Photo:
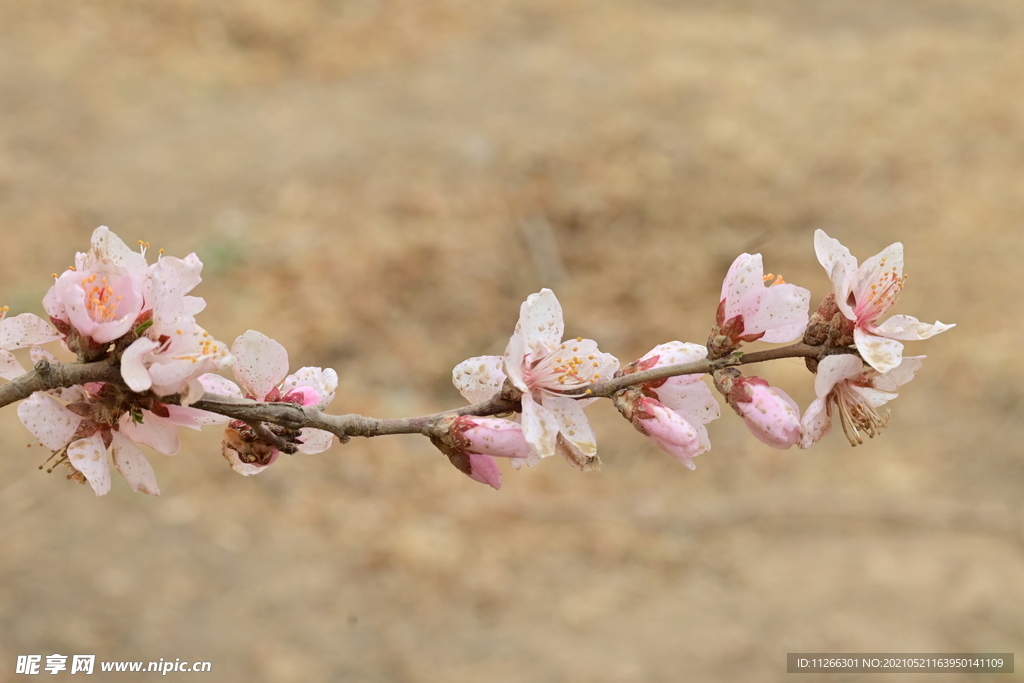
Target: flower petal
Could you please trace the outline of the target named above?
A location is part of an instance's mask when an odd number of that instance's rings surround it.
[[[651,417],[637,419],[638,425],[657,447],[678,460],[692,470],[697,468],[691,459],[706,451],[711,445],[703,443],[696,427],[683,417],[656,400],[645,397],[640,400],[640,412]]]
[[[802,435],[799,445],[800,449],[806,449],[811,447],[831,430],[831,418],[826,409],[827,396],[821,396],[813,401],[805,413],[801,421]]]
[[[815,393],[818,398],[824,398],[829,394],[835,385],[844,380],[858,376],[863,371],[863,362],[853,354],[842,354],[828,356],[820,361],[815,378]]]
[[[471,471],[467,476],[474,480],[488,485],[496,490],[500,489],[502,482],[502,477],[496,461],[489,455],[470,452],[466,454],[469,460]]]
[[[119,427],[122,434],[136,443],[146,445],[166,455],[174,455],[180,450],[180,444],[177,432],[177,426],[169,420],[161,418],[149,411],[142,409],[143,418],[141,423],[135,423],[127,413],[118,420]]]
[[[562,309],[553,292],[546,288],[537,293],[531,294],[521,306],[520,318],[516,326],[514,335],[522,336],[528,353],[543,354],[552,352],[559,347],[564,331]]]
[[[12,380],[25,374],[26,370],[17,360],[13,354],[8,351],[0,350],[0,377],[8,380]]]
[[[0,349],[11,350],[41,344],[60,339],[62,335],[56,331],[50,323],[31,313],[24,313],[10,318],[5,318],[0,321]]]
[[[925,356],[915,356],[913,357],[903,357],[901,364],[889,372],[877,375],[871,382],[872,386],[876,389],[889,392],[894,392],[913,379],[920,370],[922,366],[922,362]]]
[[[281,394],[285,395],[300,387],[309,387],[316,391],[320,398],[316,405],[323,410],[334,400],[338,384],[338,377],[336,371],[330,368],[306,366],[301,368],[294,373],[286,377],[280,388]]]
[[[330,448],[334,440],[334,434],[324,430],[308,428],[300,430],[301,438],[301,442],[297,446],[299,453],[310,454],[314,454],[323,452]]]
[[[921,323],[916,317],[901,315],[894,315],[880,325],[868,327],[869,331],[889,339],[912,340],[923,340],[955,327],[955,324],[944,324],[938,321],[933,324]]]
[[[464,416],[458,419],[472,425],[462,433],[470,442],[468,450],[493,456],[511,458],[527,458],[530,452],[529,445],[526,441],[520,424],[509,420],[497,418]]]
[[[854,331],[854,339],[858,350],[865,361],[879,372],[884,373],[893,369],[901,363],[903,344],[895,340],[875,335],[857,326]]]
[[[121,375],[128,387],[137,393],[149,390],[152,385],[152,379],[145,363],[149,354],[161,346],[157,341],[145,337],[141,337],[133,342],[123,353],[121,359]]]
[[[68,460],[87,480],[97,496],[105,495],[111,489],[111,477],[106,448],[101,435],[97,433],[89,437],[74,441],[68,446],[67,451]]]
[[[54,452],[62,449],[70,443],[83,419],[63,406],[54,398],[42,392],[36,392],[19,404],[17,410],[18,416],[27,429],[47,448]]]
[[[505,360],[502,356],[481,356],[468,359],[458,364],[453,370],[452,376],[454,385],[464,398],[471,403],[479,403],[490,399],[502,389],[506,376],[502,368]]]
[[[257,400],[263,400],[288,374],[288,355],[286,349],[278,342],[255,330],[249,330],[237,338],[230,349],[236,360],[232,368],[236,378],[244,389]]]
[[[593,456],[597,454],[596,438],[582,407],[575,399],[550,395],[545,395],[542,400],[543,406],[553,414],[557,420],[559,433],[581,451],[585,456]]]
[[[848,301],[849,295],[856,284],[858,268],[856,259],[847,248],[837,240],[828,236],[824,231],[818,229],[815,233],[815,250],[819,261],[828,274],[832,283],[837,305],[847,319],[855,320],[856,316]]]
[[[127,482],[132,490],[158,496],[160,495],[155,473],[151,465],[138,447],[129,439],[122,435],[117,431],[111,431],[112,437],[111,449],[115,467]]]
[[[526,463],[532,466],[541,459],[554,455],[556,440],[560,426],[559,421],[552,412],[542,405],[536,402],[528,392],[522,396],[522,417],[523,433],[530,448],[530,455]]]

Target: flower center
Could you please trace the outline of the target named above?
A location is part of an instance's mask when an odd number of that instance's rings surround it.
[[[539,359],[529,370],[525,379],[528,385],[553,391],[559,392],[585,385],[601,378],[600,363],[591,346],[597,346],[591,341],[578,338],[573,342],[562,343],[559,349]]]
[[[94,321],[101,322],[108,322],[115,319],[118,305],[122,299],[122,295],[115,295],[114,289],[108,285],[106,277],[99,278],[95,273],[87,277],[82,278],[82,285],[85,292],[85,307]]]
[[[894,265],[889,272],[882,272],[875,282],[871,283],[870,288],[863,301],[857,302],[856,311],[858,320],[866,319],[873,320],[893,306],[896,302],[904,286],[907,276],[898,274],[897,269]],[[879,265],[879,270],[884,269],[886,259],[882,258]]]
[[[843,430],[851,444],[855,446],[863,443],[861,432],[872,438],[880,434],[882,429],[888,425],[888,413],[883,417],[857,392],[850,388],[845,381],[836,386],[834,399],[839,411],[839,415]]]

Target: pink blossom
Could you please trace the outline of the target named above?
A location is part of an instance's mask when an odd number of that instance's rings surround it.
[[[895,315],[878,325],[878,321],[895,304],[907,278],[903,273],[903,244],[896,242],[858,266],[856,259],[847,248],[821,230],[815,232],[815,247],[818,260],[828,273],[832,282],[835,302],[845,318],[852,323],[855,344],[863,359],[878,372],[885,373],[899,366],[904,346],[898,340],[913,340],[926,339],[951,328],[955,325],[938,322],[928,325],[911,316]]]
[[[648,382],[630,388],[615,397],[614,402],[621,413],[629,419],[636,429],[650,438],[657,447],[676,458],[691,469],[695,469],[693,458],[709,450],[711,446],[705,425],[720,416],[718,403],[702,379],[703,375],[682,375],[654,382]],[[622,370],[624,375],[649,369],[693,362],[704,359],[708,353],[706,348],[696,344],[673,341],[659,345]]]
[[[807,327],[810,292],[803,288],[783,282],[780,276],[769,282],[774,276],[764,274],[761,255],[743,253],[734,261],[727,274],[723,283],[720,303],[717,315],[717,324],[734,342],[743,341],[789,342],[799,338]]]
[[[288,376],[289,359],[286,349],[278,342],[255,330],[249,330],[235,340],[230,351],[235,359],[232,370],[241,387],[220,376],[207,374],[198,378],[206,391],[264,402],[286,402],[323,409],[334,399],[338,379],[335,370],[315,367],[304,367]],[[278,449],[260,439],[250,426],[237,420],[229,423],[226,429],[222,452],[235,471],[247,476],[258,473],[277,460],[280,454]],[[333,441],[333,434],[323,430],[307,428],[301,430],[294,438],[297,451],[307,454],[321,453],[329,448]],[[282,433],[277,435],[292,439],[292,434]],[[269,426],[272,431],[278,428]]]
[[[68,326],[61,330],[67,333],[73,328],[81,338],[89,340],[95,345],[104,345],[127,334],[142,312],[146,299],[148,283],[148,267],[143,254],[133,251],[108,228],[101,226],[93,232],[90,252],[77,254],[75,267],[62,273],[44,297],[44,307],[55,324]]]
[[[595,341],[579,338],[562,342],[564,327],[561,305],[550,289],[529,296],[522,306],[520,318],[503,357],[484,356],[466,360],[453,370],[453,381],[469,401],[490,392],[482,401],[500,391],[506,377],[522,394],[522,429],[530,450],[525,464],[533,464],[560,451],[577,467],[588,468],[596,457],[596,439],[583,411],[587,401],[567,397],[564,392],[579,389],[595,381],[611,378],[619,363],[613,356],[599,351]],[[512,466],[521,466],[523,460],[515,459]],[[565,442],[559,447],[559,435]]]
[[[71,401],[67,406],[44,392],[35,392],[18,406],[18,415],[22,422],[45,447],[65,455],[69,463],[91,486],[98,496],[105,495],[111,488],[108,448],[115,467],[133,490],[155,495],[160,494],[153,468],[136,444],[142,444],[169,455],[177,453],[180,447],[176,428],[183,426],[198,429],[201,424],[212,422],[210,414],[193,409],[150,402],[148,409],[137,405],[127,406],[115,403],[120,391],[103,384],[93,384],[86,387],[73,387],[63,390],[61,397]]]
[[[864,365],[860,358],[849,354],[828,356],[819,362],[815,382],[815,392],[817,397],[803,416],[801,448],[809,448],[830,431],[834,412],[838,413],[844,432],[852,445],[863,443],[862,432],[870,438],[876,436],[888,421],[888,415],[881,416],[876,409],[897,397],[895,390],[913,379],[921,367],[924,356],[903,357],[900,364],[888,372],[882,373]]]

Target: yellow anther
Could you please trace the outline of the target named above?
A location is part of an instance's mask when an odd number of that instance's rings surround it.
[[[593,375],[595,379],[601,378],[599,377],[602,376],[598,373],[596,373]]]
[[[581,337],[577,337],[576,340],[578,342],[582,342],[583,340],[583,338]]]

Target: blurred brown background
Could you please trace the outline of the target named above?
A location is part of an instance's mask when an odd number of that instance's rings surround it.
[[[251,0],[221,4],[194,0],[1,0],[0,5],[0,303],[41,314],[40,296],[99,224],[182,257],[193,250],[205,261],[202,323],[227,343],[252,326],[286,343],[293,365],[334,366],[343,379],[332,410],[396,418],[460,405],[449,370],[466,356],[502,352],[525,295],[549,285],[565,307],[567,334],[594,338],[626,363],[668,339],[703,342],[713,318],[722,276],[737,253],[761,251],[769,269],[823,297],[829,285],[813,254],[812,231],[822,227],[864,259],[896,240],[905,243],[910,283],[896,312],[958,324],[956,330],[908,349],[929,355],[924,371],[893,404],[892,424],[882,437],[852,450],[839,432],[811,451],[774,452],[755,441],[731,412],[710,427],[714,446],[692,473],[654,449],[605,403],[591,408],[605,471],[584,475],[555,459],[507,476],[500,493],[467,480],[417,436],[357,441],[316,456],[288,457],[257,477],[239,478],[221,460],[217,431],[187,436],[177,457],[152,456],[164,496],[133,495],[119,478],[107,497],[35,469],[45,457],[8,407],[0,416],[0,680],[11,678],[17,654],[94,653],[101,660],[211,660],[217,681],[501,682],[782,681],[788,651],[1024,652],[1024,478],[1019,286],[1024,239],[1024,8],[1018,0],[686,0]],[[806,407],[813,388],[801,361],[784,361],[762,370]],[[924,681],[935,675],[820,677],[820,680]],[[945,675],[944,682],[990,678]]]

